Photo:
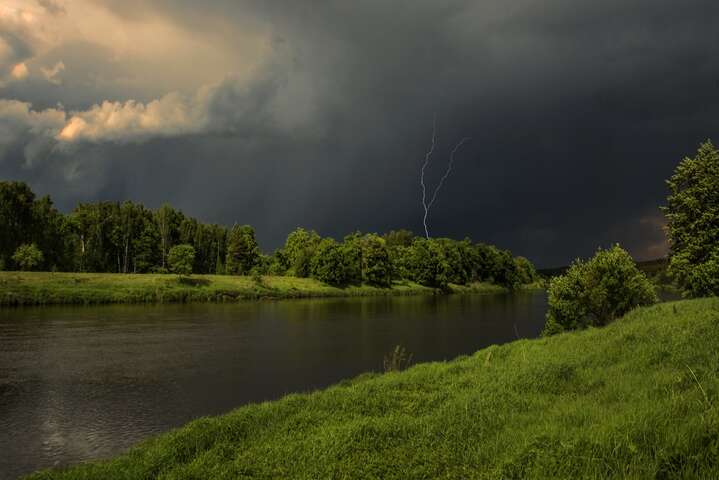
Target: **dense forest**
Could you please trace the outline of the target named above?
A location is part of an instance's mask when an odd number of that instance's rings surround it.
[[[383,235],[352,233],[341,241],[321,237],[314,231],[298,228],[289,234],[283,247],[270,254],[263,253],[256,240],[254,229],[246,225],[225,226],[203,223],[166,204],[155,210],[133,202],[111,202],[81,203],[67,215],[57,211],[48,195],[38,199],[28,185],[22,182],[2,181],[0,185],[0,270],[26,269],[75,272],[161,273],[170,271],[169,255],[174,246],[192,246],[191,272],[201,274],[255,275],[286,275],[315,278],[332,285],[340,286],[364,283],[379,286],[389,286],[395,280],[407,279],[431,287],[446,288],[449,283],[460,284],[483,281],[496,283],[510,288],[536,280],[537,275],[533,265],[524,257],[515,257],[508,251],[467,239],[460,241],[445,238],[429,239],[415,236],[407,230],[392,231]]]

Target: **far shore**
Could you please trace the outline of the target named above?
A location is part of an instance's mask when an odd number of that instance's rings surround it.
[[[394,282],[390,288],[381,288],[368,285],[359,285],[340,288],[327,285],[314,279],[283,276],[264,276],[194,275],[183,277],[172,274],[57,273],[53,272],[0,272],[0,306],[45,305],[72,304],[81,305],[123,303],[182,303],[205,302],[231,302],[245,300],[399,295],[426,295],[450,293],[496,294],[509,292],[507,288],[489,283],[474,283],[467,285],[450,285],[448,293],[408,281]],[[543,288],[539,283],[520,287],[524,289],[536,289]]]

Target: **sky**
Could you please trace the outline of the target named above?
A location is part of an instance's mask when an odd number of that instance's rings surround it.
[[[420,174],[436,126],[436,143],[425,172],[429,194],[446,171],[451,150],[467,136],[427,218],[430,234],[492,243],[529,258],[541,267],[559,266],[617,242],[640,260],[665,256],[664,220],[659,210],[667,195],[665,182],[679,162],[710,137],[719,143],[719,3],[714,0],[513,0],[381,0],[207,0],[0,0],[0,179],[27,181],[38,195],[50,195],[61,210],[69,212],[77,202],[134,200],[154,208],[166,201],[205,222],[253,225],[266,252],[281,245],[287,233],[299,225],[339,239],[351,231],[380,232],[401,228],[423,233]]]

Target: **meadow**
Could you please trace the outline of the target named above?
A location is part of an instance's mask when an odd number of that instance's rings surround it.
[[[435,294],[437,290],[409,281],[394,282],[389,289],[363,285],[341,288],[328,285],[315,279],[284,276],[251,276],[205,275],[180,276],[172,274],[61,273],[43,272],[0,272],[0,306],[23,305],[131,303],[228,302],[242,300],[358,296]],[[500,293],[508,291],[503,287],[487,283],[472,283],[468,285],[450,285],[450,291],[466,293]]]
[[[198,419],[183,427],[144,442],[117,458],[34,474],[27,478],[64,480],[83,479],[159,478],[163,479],[340,478],[393,479],[420,478],[464,479],[559,478],[719,478],[719,417],[716,407],[719,391],[719,298],[664,303],[635,310],[608,326],[489,347],[454,361],[419,364],[400,372],[366,374],[321,391],[286,396],[282,400],[244,406],[222,416]]]

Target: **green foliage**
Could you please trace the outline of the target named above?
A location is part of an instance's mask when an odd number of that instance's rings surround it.
[[[228,236],[227,245],[226,274],[234,275],[248,275],[260,259],[260,251],[255,236],[254,229],[248,225],[234,225]]]
[[[35,270],[43,263],[44,259],[43,253],[42,253],[35,243],[30,244],[23,244],[18,247],[12,257],[13,260],[20,270],[26,271]]]
[[[311,276],[316,279],[333,286],[346,286],[349,282],[349,265],[343,247],[334,240],[330,238],[325,238],[320,241],[311,260]]]
[[[403,229],[397,230],[392,230],[383,235],[383,239],[384,239],[388,248],[399,247],[409,247],[412,243],[414,239],[414,235],[411,231]]]
[[[361,240],[362,270],[362,278],[367,284],[382,287],[387,287],[391,285],[392,275],[392,267],[390,259],[389,252],[383,239],[377,235],[373,234],[368,234]]]
[[[434,240],[417,237],[413,242],[406,253],[405,264],[411,279],[421,284],[434,288],[439,288],[444,289],[448,287],[448,265],[441,256],[436,255],[438,249]]]
[[[671,245],[669,271],[686,295],[695,297],[715,295],[719,295],[719,215],[719,150],[708,140],[700,146],[695,158],[684,158],[667,183],[670,191],[664,211],[668,222],[667,231]]]
[[[417,282],[429,287],[449,290],[458,286],[492,282],[511,289],[525,281],[535,272],[530,263],[523,259],[514,260],[510,252],[465,240],[415,238],[408,230],[390,231],[382,237],[354,232],[332,247],[323,246],[323,251],[333,256],[323,261],[316,258],[321,238],[315,231],[299,228],[289,234],[283,247],[269,256],[262,255],[251,226],[234,226],[231,231],[220,225],[204,224],[167,204],[154,211],[134,202],[109,202],[81,203],[67,216],[55,210],[49,197],[37,198],[26,184],[19,182],[0,182],[0,258],[7,269],[16,268],[11,257],[20,244],[35,243],[44,254],[44,260],[34,268],[55,271],[138,273],[169,273],[168,255],[173,246],[190,244],[196,251],[191,271],[200,274],[223,273],[246,276],[254,271],[262,275],[320,276],[333,285],[367,285],[389,287],[393,280]],[[337,265],[338,271],[330,274],[328,265]]]
[[[190,275],[193,271],[193,266],[195,259],[195,249],[190,245],[186,244],[174,245],[169,251],[167,258],[167,262],[171,271],[176,274],[181,275]]]
[[[146,441],[117,457],[34,474],[31,480],[151,479],[266,479],[271,478],[304,479],[346,478],[367,479],[714,479],[719,478],[719,373],[715,367],[719,344],[719,299],[700,299],[638,309],[608,327],[535,340],[524,340],[490,347],[452,361],[423,363],[396,374],[366,374],[320,391],[289,395],[276,401],[248,404],[222,416],[202,418]]]
[[[616,244],[612,249],[604,250],[600,249],[589,262],[575,261],[564,275],[553,278],[549,286],[549,291],[547,319],[544,334],[549,335],[563,331],[608,324],[637,306],[648,305],[658,301],[653,287],[643,272],[639,271],[630,255]]]
[[[539,276],[533,264],[529,260],[524,257],[519,256],[514,258],[515,268],[516,269],[518,282],[521,284],[529,284],[538,280]]]
[[[320,241],[320,236],[313,230],[306,230],[300,227],[295,230],[288,235],[282,254],[289,274],[296,277],[305,278],[311,276],[311,262]]]
[[[345,257],[345,261],[347,268],[347,280],[348,284],[361,284],[363,280],[362,272],[363,266],[363,235],[358,231],[346,236],[342,244],[343,253]]]
[[[35,229],[33,212],[35,200],[35,195],[26,183],[21,182],[1,181],[0,186],[0,254],[9,259],[21,244],[31,241]]]

